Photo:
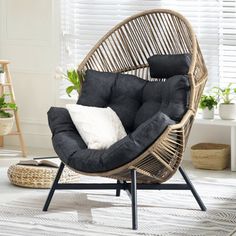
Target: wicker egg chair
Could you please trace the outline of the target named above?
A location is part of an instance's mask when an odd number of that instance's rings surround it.
[[[125,190],[130,196],[132,204],[132,228],[137,230],[137,189],[178,190],[190,190],[193,194],[201,209],[205,212],[206,208],[197,193],[189,179],[184,171],[180,166],[193,121],[196,113],[200,97],[203,91],[207,78],[207,70],[195,35],[188,21],[180,14],[174,11],[165,9],[155,9],[142,12],[128,18],[116,26],[105,35],[94,47],[79,66],[78,71],[84,73],[88,70],[94,70],[102,72],[114,72],[135,75],[145,80],[150,80],[150,73],[147,58],[156,54],[160,55],[191,54],[191,62],[187,73],[190,86],[190,90],[188,108],[181,120],[177,123],[168,126],[155,142],[152,143],[143,153],[127,163],[111,170],[90,173],[83,171],[77,169],[64,162],[60,155],[59,156],[62,160],[58,173],[43,209],[46,212],[56,188],[57,189],[116,189],[116,196],[119,196],[121,190]],[[94,176],[100,176],[116,179],[117,183],[92,184],[80,183],[72,184],[58,183],[65,164],[70,168],[82,174]],[[186,182],[185,184],[162,184],[169,179],[175,174],[178,169]],[[165,79],[159,78],[161,80],[165,83]]]

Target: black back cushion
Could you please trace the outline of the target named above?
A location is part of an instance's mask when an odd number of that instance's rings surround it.
[[[128,133],[132,131],[136,113],[141,105],[142,93],[143,88],[147,82],[135,76],[117,73],[104,72],[100,72],[92,70],[87,70],[85,77],[85,81],[82,88],[81,94],[78,100],[77,104],[89,106],[102,107],[110,107],[116,112],[120,119],[124,127]]]
[[[136,114],[142,103],[142,93],[143,89],[146,84],[146,81],[132,75],[119,74],[115,83],[112,89],[112,92],[110,98],[109,105],[117,114],[122,122],[123,125],[128,133],[132,131],[133,129],[133,125],[135,118]]]
[[[135,129],[141,124],[150,118],[159,111],[161,111],[175,121],[179,121],[186,111],[188,104],[189,85],[187,76],[180,75],[171,77],[164,82],[158,81],[152,82],[141,79],[136,76],[117,73],[104,72],[100,72],[92,70],[87,70],[81,94],[77,103],[81,105],[101,107],[111,107],[116,112],[128,134]]]
[[[108,105],[109,99],[110,101],[111,90],[115,82],[117,75],[117,73],[98,72],[93,70],[87,70],[86,73],[85,79],[79,99],[77,103],[81,105],[99,107],[107,107]]]
[[[187,75],[191,61],[191,57],[190,54],[174,54],[172,55],[154,55],[147,59],[150,69],[150,74],[152,78],[167,78],[171,77],[175,75]]]
[[[151,82],[151,81],[147,83],[143,90],[142,104],[137,113],[135,118],[134,125],[134,129],[151,117],[159,111],[163,112],[165,114],[173,120],[178,122],[182,118],[186,111],[188,106],[189,90],[190,88],[188,78],[189,77],[181,75],[177,75],[172,77],[165,81],[166,82],[160,81],[155,81]]]

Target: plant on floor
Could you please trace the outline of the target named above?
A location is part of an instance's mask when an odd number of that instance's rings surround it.
[[[236,119],[236,104],[232,102],[236,99],[236,87],[231,87],[235,84],[231,83],[230,82],[226,88],[217,87],[213,87],[212,90],[218,97],[219,101],[221,101],[219,108],[219,114],[222,120],[223,119]]]
[[[17,109],[17,105],[14,103],[12,103],[6,102],[5,97],[9,94],[3,94],[0,98],[0,118],[9,118],[13,116],[13,115],[5,110],[10,109],[15,110]]]
[[[11,103],[6,101],[6,96],[10,95],[8,94],[2,94],[4,95],[0,96],[0,134],[1,136],[6,135],[11,132],[14,122],[14,118],[12,114],[9,112],[7,112],[8,109],[12,110],[16,110],[17,108],[16,104],[15,103]]]

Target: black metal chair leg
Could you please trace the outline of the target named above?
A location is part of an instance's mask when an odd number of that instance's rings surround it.
[[[121,192],[120,188],[117,188],[116,191],[116,196],[119,197],[120,196],[120,192]],[[120,184],[121,183],[120,180],[117,180],[117,184]]]
[[[52,186],[50,190],[47,198],[43,208],[43,211],[47,211],[52,198],[59,181],[64,168],[65,164],[61,162],[60,166],[59,167],[58,171]]]
[[[180,168],[179,166],[179,170],[186,183],[189,187],[194,197],[202,211],[206,211],[207,209],[200,197],[193,185],[189,178],[181,166]]]
[[[137,211],[137,186],[136,175],[136,171],[137,170],[133,169],[131,171],[131,189],[132,205],[132,228],[133,230],[137,230],[138,226]]]

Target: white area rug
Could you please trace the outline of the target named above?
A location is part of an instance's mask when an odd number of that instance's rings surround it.
[[[170,235],[193,236],[217,236],[232,235],[233,230],[236,226],[236,180],[226,179],[204,178],[204,181],[192,180],[207,207],[208,212],[201,212],[190,191],[138,191],[138,211],[139,229],[136,231],[131,230],[131,212],[130,201],[125,192],[121,191],[121,197],[115,197],[115,191],[110,190],[104,191],[97,190],[91,191],[56,191],[48,212],[42,212],[42,208],[47,196],[48,190],[36,190],[24,189],[8,185],[4,186],[4,189],[9,188],[16,197],[0,203],[0,234],[5,236],[12,235],[25,236],[29,235],[33,236],[38,235],[61,235],[65,236],[76,235],[110,235],[121,235],[125,236],[134,235],[158,235],[165,236]],[[80,182],[100,182],[105,180],[100,178],[82,176]],[[6,173],[1,171],[5,182],[7,183]]]

